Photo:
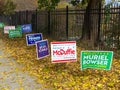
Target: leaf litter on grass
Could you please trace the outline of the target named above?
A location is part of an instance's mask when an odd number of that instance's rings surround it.
[[[10,53],[11,56],[15,58],[16,62],[17,62],[24,65],[24,66],[22,69],[23,73],[25,71],[29,71],[30,74],[36,76],[37,78],[36,82],[41,83],[45,85],[45,87],[51,87],[55,89],[53,90],[120,90],[120,60],[113,59],[111,70],[107,71],[100,70],[94,69],[88,69],[81,71],[80,68],[80,53],[83,49],[79,47],[77,47],[77,53],[78,58],[77,62],[64,63],[60,63],[52,64],[51,61],[51,57],[49,56],[39,60],[36,59],[36,49],[34,45],[32,46],[27,46],[26,43],[25,36],[22,38],[15,38],[11,39],[7,37],[4,37],[3,40],[5,44],[5,51],[6,53]],[[51,41],[53,40],[48,38],[49,43]]]

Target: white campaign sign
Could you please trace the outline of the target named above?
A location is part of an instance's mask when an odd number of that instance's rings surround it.
[[[4,32],[5,34],[9,34],[9,30],[15,30],[15,26],[4,26]]]
[[[77,61],[77,57],[76,46],[76,41],[65,41],[61,42],[51,42],[51,55],[52,63],[65,62],[70,62]]]

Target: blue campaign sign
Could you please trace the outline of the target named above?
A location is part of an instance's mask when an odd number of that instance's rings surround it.
[[[36,43],[36,49],[37,55],[37,59],[40,59],[44,57],[49,56],[49,46],[48,48],[49,44],[48,46],[48,40],[42,40],[37,42]]]
[[[30,24],[23,24],[25,25],[21,25],[22,31],[23,33],[27,33],[32,32],[32,25]]]
[[[36,33],[34,34],[28,34],[26,35],[26,39],[27,45],[35,45],[35,42],[40,41],[43,39],[42,34],[43,33]]]

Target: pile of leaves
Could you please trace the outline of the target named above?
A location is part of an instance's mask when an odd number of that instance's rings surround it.
[[[23,68],[20,69],[23,71],[29,71],[30,74],[36,76],[37,78],[37,82],[40,83],[41,83],[46,86],[44,87],[51,88],[52,86],[52,90],[120,90],[120,60],[113,59],[111,70],[107,71],[106,70],[92,69],[86,69],[81,71],[80,66],[80,53],[83,49],[79,47],[77,47],[77,62],[63,63],[51,63],[51,56],[49,56],[39,60],[37,60],[36,56],[36,47],[34,46],[27,46],[26,42],[25,35],[21,38],[8,38],[8,36],[2,34],[2,37],[1,37],[5,45],[5,51],[6,53],[10,53],[10,56],[15,58],[16,62],[17,62],[23,65]],[[52,39],[48,38],[49,44],[50,46],[50,42],[53,41]],[[45,37],[44,39],[46,39]]]

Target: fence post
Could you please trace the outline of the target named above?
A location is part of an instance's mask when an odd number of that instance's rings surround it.
[[[18,23],[19,25],[22,24],[21,21],[21,16],[22,12],[20,10],[18,13],[19,16],[17,17],[19,18]]]
[[[68,41],[68,6],[66,6],[66,37]]]
[[[28,23],[28,10],[26,10],[26,23]]]
[[[99,8],[98,15],[99,13],[98,18],[98,37],[97,38],[99,44],[100,38],[100,28],[101,24],[100,26],[101,22],[101,1],[99,4]]]
[[[50,35],[50,11],[48,11],[48,35]]]
[[[17,12],[16,11],[14,15],[15,21],[15,23],[14,23],[17,27],[18,24],[17,22],[18,18],[17,20],[18,16],[17,18]]]
[[[38,23],[37,22],[37,18],[38,12],[37,14],[37,9],[36,9],[35,20],[36,18],[35,23],[35,28],[38,33],[37,25]]]
[[[10,25],[12,25],[13,24],[12,15],[9,16]]]

